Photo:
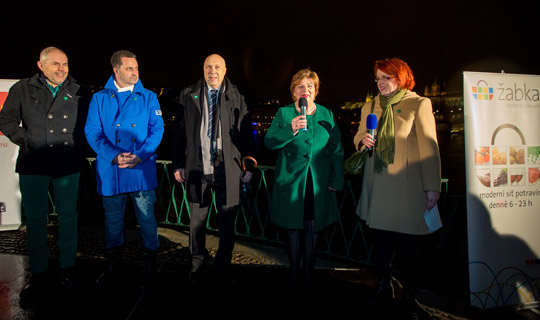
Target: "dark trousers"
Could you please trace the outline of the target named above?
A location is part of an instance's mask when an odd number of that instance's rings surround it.
[[[226,184],[225,169],[223,165],[215,168],[213,184],[207,187],[212,188],[215,193],[215,200],[217,211],[219,234],[219,247],[214,261],[214,265],[218,270],[227,271],[230,266],[234,247],[234,207],[225,207],[226,197]],[[205,263],[208,258],[208,252],[206,248],[206,224],[211,206],[206,204],[190,203],[190,239],[189,244],[192,257],[192,267],[191,272],[196,272]]]
[[[76,257],[78,240],[78,221],[77,204],[80,173],[59,177],[54,177],[38,175],[19,175],[19,180],[23,206],[25,211],[27,232],[27,241],[30,269],[31,273],[41,273],[47,271],[50,251],[48,244],[48,235],[47,226],[49,211],[49,200],[48,196],[49,186],[52,181],[58,224],[59,267],[66,268],[74,266]]]
[[[391,274],[392,262],[399,259],[400,265],[400,272],[405,285],[412,286],[416,286],[419,263],[421,244],[423,237],[418,235],[413,235],[377,229],[375,232],[375,242],[374,246],[375,262],[381,276],[389,278]]]

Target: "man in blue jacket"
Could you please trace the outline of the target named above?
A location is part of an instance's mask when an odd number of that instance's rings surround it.
[[[105,212],[106,234],[106,245],[109,261],[106,271],[100,276],[96,284],[101,287],[109,279],[120,256],[124,241],[124,215],[126,200],[128,196],[132,199],[139,224],[146,257],[147,266],[142,287],[148,285],[149,276],[153,273],[153,266],[159,244],[156,220],[154,215],[155,189],[158,185],[156,173],[156,150],[161,141],[164,130],[164,126],[159,103],[156,94],[144,88],[139,78],[138,64],[135,55],[128,51],[122,50],[114,53],[110,59],[114,73],[108,81],[103,90],[93,95],[90,105],[85,130],[88,142],[96,153],[97,192],[102,195]]]

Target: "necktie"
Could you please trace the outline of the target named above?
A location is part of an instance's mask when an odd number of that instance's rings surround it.
[[[214,146],[215,134],[215,130],[217,114],[217,90],[211,90],[210,93],[209,113],[208,120],[209,120],[208,125],[208,136],[210,139],[211,151],[211,155],[213,158]]]

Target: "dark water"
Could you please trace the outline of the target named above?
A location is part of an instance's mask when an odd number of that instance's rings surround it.
[[[443,134],[438,134],[439,146],[441,158],[442,177],[448,179],[448,191],[450,194],[461,195],[466,195],[465,158],[464,133],[445,133]]]

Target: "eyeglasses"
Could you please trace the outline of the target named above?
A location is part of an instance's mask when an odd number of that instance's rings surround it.
[[[375,83],[377,83],[385,81],[389,81],[391,79],[396,78],[396,76],[381,76],[383,77],[378,77],[374,79]]]

